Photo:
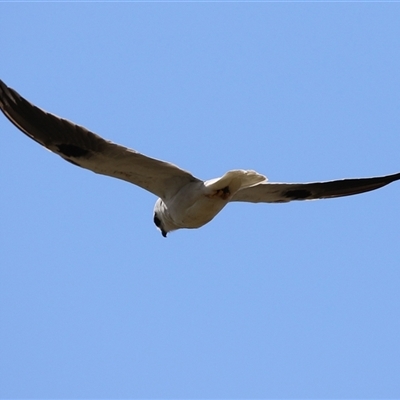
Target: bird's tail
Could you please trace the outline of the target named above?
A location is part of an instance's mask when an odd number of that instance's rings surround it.
[[[233,194],[240,189],[250,187],[267,180],[265,176],[260,174],[255,171],[251,170],[232,170],[229,171],[221,177],[206,181],[205,184],[206,188],[211,191],[218,190],[222,190],[228,187],[230,194]]]

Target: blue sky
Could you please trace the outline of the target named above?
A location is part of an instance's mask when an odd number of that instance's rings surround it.
[[[209,224],[198,230],[180,230],[163,239],[151,220],[155,196],[132,185],[74,167],[28,139],[0,115],[0,398],[77,398],[311,398],[400,398],[400,308],[399,183],[362,195],[340,199],[277,205],[231,204]],[[273,181],[302,182],[389,174],[400,171],[400,23],[400,3],[289,3],[165,3],[0,3],[1,79],[42,108],[80,124],[109,139],[156,158],[170,161],[206,180],[236,168],[255,169]]]

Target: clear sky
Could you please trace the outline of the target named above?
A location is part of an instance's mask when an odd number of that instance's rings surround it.
[[[0,397],[190,398],[311,398],[400,397],[400,182],[376,191],[348,198],[276,205],[234,203],[201,230],[179,230],[164,239],[152,223],[154,196],[133,185],[74,167],[29,140],[0,114]],[[0,3],[0,78],[38,106],[80,124],[109,139],[157,158],[170,161],[204,179],[219,177],[231,168],[255,169],[273,181],[299,182],[382,175],[400,171],[400,3],[240,3],[236,2],[142,3]]]

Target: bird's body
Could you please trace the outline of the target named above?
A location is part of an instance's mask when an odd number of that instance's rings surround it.
[[[29,137],[71,163],[94,172],[125,180],[153,193],[159,197],[154,208],[154,222],[164,237],[171,231],[183,228],[199,228],[212,220],[231,201],[252,202],[280,203],[296,200],[308,200],[338,197],[356,194],[376,189],[400,179],[400,173],[372,178],[348,179],[324,182],[304,183],[270,183],[265,176],[251,170],[231,170],[221,177],[205,181],[195,177],[190,173],[170,163],[145,156],[135,151],[108,141],[80,126],[38,108],[0,81],[0,109],[13,124]]]
[[[182,228],[199,228],[212,220],[231,200],[233,195],[240,190],[266,180],[266,178],[254,171],[236,170],[227,172],[223,177],[203,182],[202,181],[190,182],[184,186],[172,197],[164,200],[160,199],[156,202],[154,209],[154,215],[161,221],[160,228],[163,233]]]

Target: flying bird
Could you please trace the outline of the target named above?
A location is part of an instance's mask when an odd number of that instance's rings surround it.
[[[374,190],[400,179],[400,173],[379,177],[337,180],[333,181],[306,183],[270,183],[264,175],[252,170],[231,170],[221,177],[204,181],[173,164],[143,155],[136,151],[104,139],[83,127],[41,109],[29,102],[12,89],[8,87],[0,80],[0,107],[5,116],[19,129],[29,137],[72,164],[98,173],[127,181],[149,191],[158,197],[154,207],[153,221],[164,237],[171,231],[184,228],[198,228],[210,222],[229,202],[274,203],[281,203],[297,200],[307,200],[331,198],[352,195]]]

